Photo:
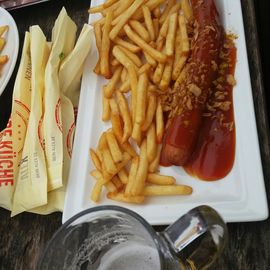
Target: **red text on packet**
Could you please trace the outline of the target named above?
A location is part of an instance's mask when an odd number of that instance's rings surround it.
[[[3,132],[2,140],[0,142],[0,187],[3,186],[13,185],[14,183],[13,160],[13,152],[12,131],[12,123],[10,119],[9,121],[6,128]]]

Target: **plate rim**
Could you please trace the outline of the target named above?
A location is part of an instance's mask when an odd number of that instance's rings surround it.
[[[9,31],[12,29],[15,40],[11,42],[15,43],[14,44],[14,51],[12,57],[9,56],[9,61],[11,61],[10,67],[9,68],[6,73],[7,74],[2,74],[0,75],[5,77],[4,78],[2,84],[1,86],[0,84],[0,96],[1,96],[5,89],[13,73],[17,60],[19,48],[19,35],[17,25],[15,21],[11,15],[8,11],[1,7],[0,8],[0,14],[4,14],[5,18],[10,21],[11,25],[12,23],[11,27],[9,24]],[[7,42],[5,46],[9,46]]]

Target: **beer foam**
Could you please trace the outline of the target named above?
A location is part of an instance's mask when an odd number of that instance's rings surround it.
[[[125,269],[134,270],[157,270],[161,269],[160,264],[160,260],[158,252],[155,248],[148,246],[135,242],[128,242],[121,244],[114,247],[104,254],[100,261],[100,265],[96,270],[127,270]]]

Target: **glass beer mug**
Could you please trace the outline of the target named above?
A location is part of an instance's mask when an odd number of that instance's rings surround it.
[[[222,252],[227,241],[227,228],[225,223],[215,210],[207,206],[200,206],[193,209],[176,221],[162,232],[156,233],[152,227],[140,216],[132,211],[121,207],[113,206],[100,206],[83,211],[69,220],[58,230],[49,243],[39,263],[39,270],[57,270],[61,269],[74,270],[174,270],[184,270],[207,269]],[[187,258],[183,259],[182,253],[187,248],[192,250]]]

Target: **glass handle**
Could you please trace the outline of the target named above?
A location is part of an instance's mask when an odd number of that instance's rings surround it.
[[[170,226],[161,234],[168,245],[173,255],[179,258],[183,257],[183,253],[188,245],[191,250],[188,257],[185,261],[185,267],[192,270],[199,269],[207,269],[219,256],[223,250],[227,242],[228,236],[227,226],[218,213],[212,208],[208,206],[200,206],[191,210],[186,214]]]

